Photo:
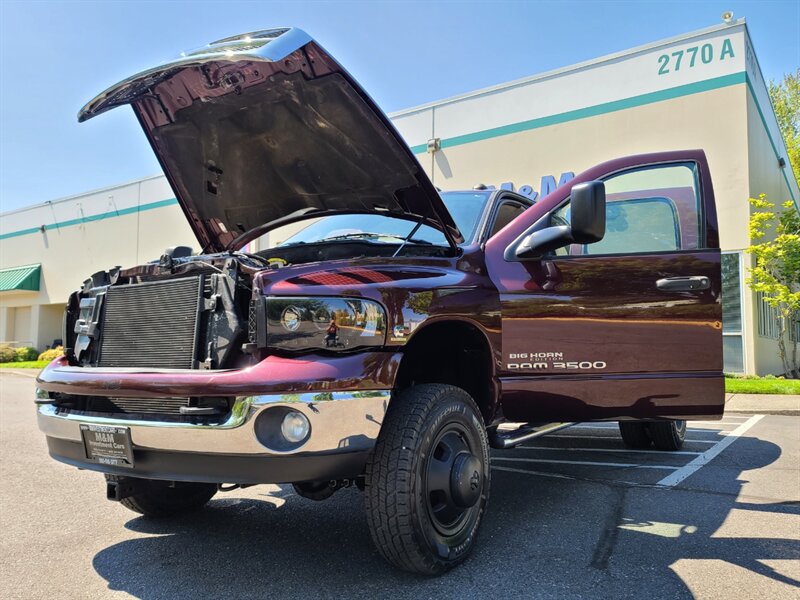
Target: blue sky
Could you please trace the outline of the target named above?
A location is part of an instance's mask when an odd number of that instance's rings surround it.
[[[119,79],[213,40],[233,34],[284,25],[299,26],[316,38],[343,63],[387,112],[516,79],[719,23],[723,10],[733,10],[736,17],[745,17],[766,79],[775,79],[800,67],[800,0],[677,2],[545,2],[204,2],[199,0],[163,2],[45,2],[0,0],[0,212],[158,173],[156,161],[129,108],[117,109],[79,126],[75,113],[89,98]]]

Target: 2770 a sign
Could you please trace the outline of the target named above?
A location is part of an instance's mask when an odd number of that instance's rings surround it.
[[[719,61],[723,61],[729,58],[734,58],[734,51],[732,43],[728,37],[722,41],[720,50],[716,50],[714,43],[708,42],[701,45],[697,45],[674,51],[668,54],[663,54],[658,57],[659,68],[658,75],[665,75],[670,73],[693,68],[702,64],[709,64],[715,60]]]

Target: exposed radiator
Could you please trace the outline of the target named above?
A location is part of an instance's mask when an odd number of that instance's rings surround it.
[[[155,282],[109,287],[104,300],[101,327],[101,341],[98,367],[138,367],[190,369],[196,367],[198,317],[202,299],[202,276]]]

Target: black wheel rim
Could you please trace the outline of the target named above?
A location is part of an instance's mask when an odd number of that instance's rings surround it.
[[[440,535],[448,537],[456,535],[471,523],[471,516],[479,510],[479,502],[483,486],[483,465],[475,454],[475,450],[471,444],[467,430],[460,424],[453,423],[443,426],[435,438],[429,454],[425,471],[424,486],[424,495],[426,506],[431,522]],[[454,479],[459,479],[463,480],[466,475],[468,488],[473,492],[459,493],[459,488],[454,483]],[[476,479],[474,473],[478,474]]]

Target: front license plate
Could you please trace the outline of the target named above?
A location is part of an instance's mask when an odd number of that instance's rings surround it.
[[[128,427],[87,424],[80,425],[86,457],[90,461],[101,464],[133,468],[134,464],[130,431]]]

